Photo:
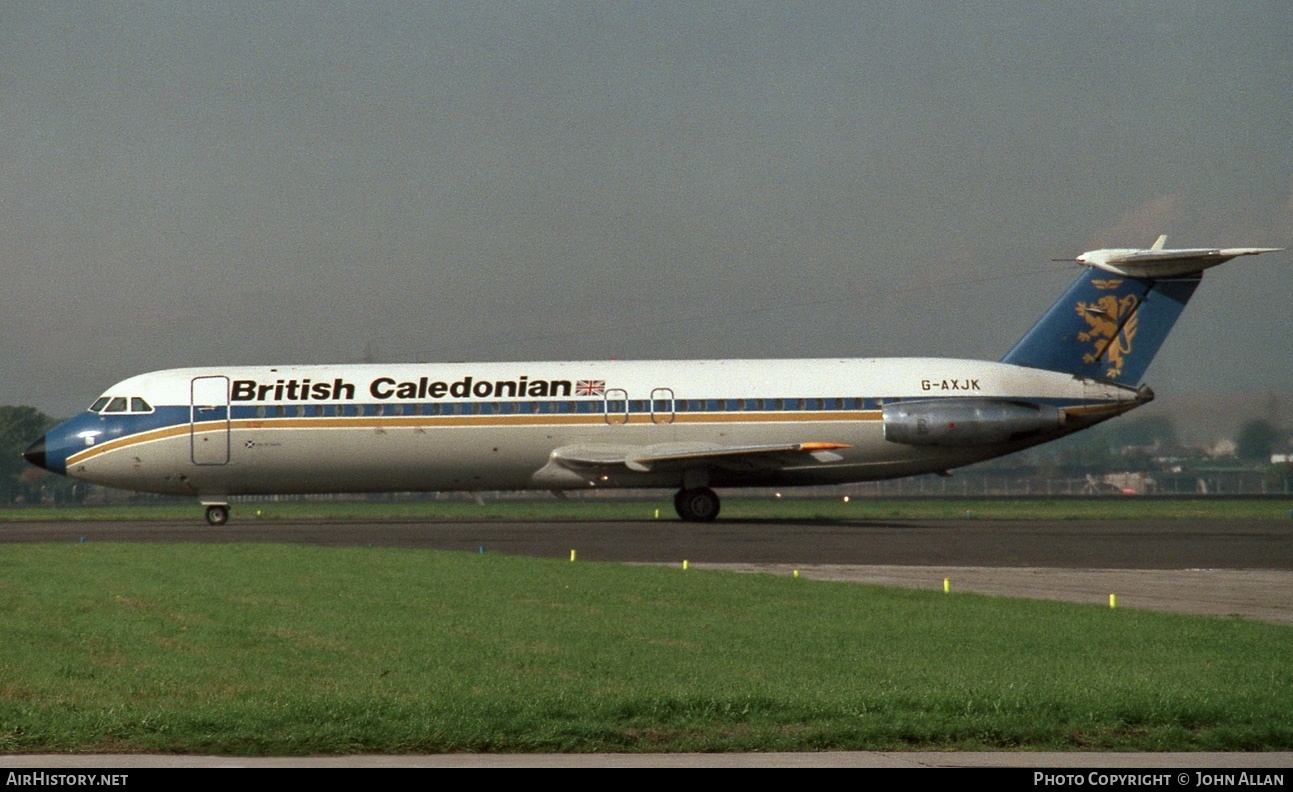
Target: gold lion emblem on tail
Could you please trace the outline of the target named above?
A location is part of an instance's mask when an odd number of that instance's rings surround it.
[[[1089,329],[1076,335],[1080,342],[1093,344],[1092,351],[1083,355],[1083,362],[1092,363],[1103,358],[1108,362],[1107,377],[1114,380],[1121,374],[1126,356],[1132,351],[1132,342],[1136,334],[1138,323],[1136,312],[1138,301],[1136,295],[1126,295],[1120,299],[1115,295],[1104,295],[1093,303],[1079,302],[1076,306],[1077,313],[1088,323]]]

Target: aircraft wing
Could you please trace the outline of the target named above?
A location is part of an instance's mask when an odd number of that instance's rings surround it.
[[[759,469],[778,468],[813,462],[837,462],[843,458],[835,450],[850,448],[847,444],[827,442],[803,442],[801,443],[742,446],[722,446],[710,444],[674,444],[658,446],[576,446],[559,448],[552,453],[552,461],[571,470],[592,470],[620,466],[636,472],[649,472],[701,466],[745,471]]]

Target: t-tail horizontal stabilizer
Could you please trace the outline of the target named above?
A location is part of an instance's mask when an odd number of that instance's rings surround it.
[[[1166,236],[1160,236],[1150,249],[1105,249],[1086,252],[1075,260],[1087,267],[1067,291],[1002,359],[1004,363],[1064,372],[1131,385],[1137,385],[1201,280],[1203,270],[1239,256],[1273,252],[1280,248],[1165,249]]]
[[[1104,249],[1089,251],[1077,257],[1076,262],[1118,275],[1157,279],[1193,275],[1237,257],[1279,251],[1281,248],[1201,248],[1165,249],[1166,235],[1161,235],[1149,249]]]

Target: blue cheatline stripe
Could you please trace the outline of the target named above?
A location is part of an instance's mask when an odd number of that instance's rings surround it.
[[[232,405],[230,415],[232,420],[268,420],[278,418],[397,417],[445,417],[483,415],[569,415],[644,414],[667,412],[698,415],[749,412],[835,412],[877,411],[885,404],[903,401],[923,401],[937,399],[985,399],[1023,401],[1060,407],[1076,405],[1073,399],[930,394],[903,398],[836,397],[832,398],[692,399],[660,400],[625,400],[497,401],[330,403],[309,403],[266,405]],[[187,411],[182,421],[188,423]]]
[[[266,405],[262,416],[258,407],[234,406],[232,417],[201,420],[191,428],[198,432],[222,431],[227,427],[240,430],[273,429],[305,429],[316,419],[322,429],[475,426],[495,428],[568,424],[600,424],[606,415],[599,400],[559,402],[539,402],[550,406],[553,412],[520,412],[517,402],[454,402],[435,406],[454,408],[458,411],[393,413],[391,403],[335,405]],[[675,411],[676,422],[741,421],[737,416],[748,415],[751,422],[774,421],[795,422],[794,414],[803,414],[805,423],[828,421],[878,421],[883,403],[945,399],[1001,399],[1005,397],[930,396],[917,398],[864,398],[859,397],[761,399],[685,400],[706,407],[704,412]],[[188,435],[191,427],[189,406],[168,406],[145,415],[113,414],[98,422],[94,413],[81,414],[103,430],[101,441],[67,455],[78,462],[129,446]],[[1020,398],[1012,399],[1062,408],[1100,411],[1117,408],[1122,402],[1111,400],[1098,402],[1051,398]],[[650,401],[634,399],[629,407],[635,423],[651,421]],[[598,410],[579,410],[560,412],[558,405],[595,405]],[[610,417],[626,414],[622,410],[610,412]],[[315,414],[315,406],[323,408],[321,414]],[[496,416],[503,420],[489,421]]]
[[[699,415],[750,412],[843,412],[876,411],[888,403],[950,399],[985,399],[1019,401],[1062,407],[1086,404],[1069,398],[1056,398],[925,394],[903,398],[883,397],[692,399],[661,400],[622,400],[504,401],[327,403],[309,403],[266,405],[231,405],[229,420],[268,420],[278,418],[397,417],[443,417],[485,415],[604,415],[608,411],[613,414],[646,414],[664,412]],[[148,414],[106,414],[101,417],[118,429],[111,436],[127,435],[191,422],[189,406],[160,406]],[[196,416],[199,423],[209,423],[211,419],[200,413]]]

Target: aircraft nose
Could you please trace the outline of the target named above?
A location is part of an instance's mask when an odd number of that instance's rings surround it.
[[[46,437],[42,436],[30,445],[23,454],[23,458],[28,462],[43,469],[48,469],[46,453]]]

